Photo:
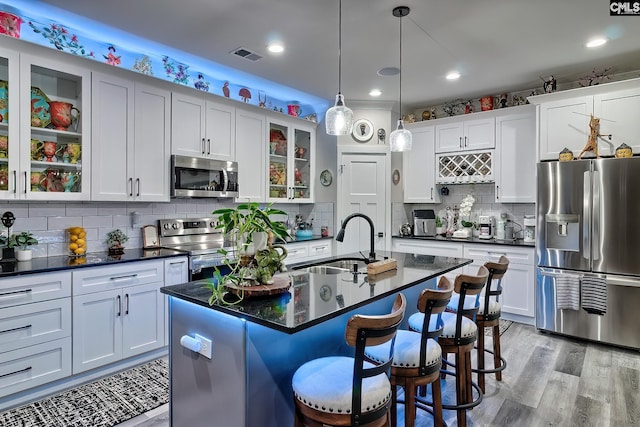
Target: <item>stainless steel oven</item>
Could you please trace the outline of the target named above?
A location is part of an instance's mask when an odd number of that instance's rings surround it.
[[[184,252],[188,255],[189,267],[189,281],[211,278],[217,267],[224,276],[229,270],[224,263],[225,259],[235,260],[235,255],[233,242],[224,238],[220,230],[215,229],[217,223],[215,218],[186,218],[184,219],[169,219],[159,220],[159,238],[160,246],[166,248]],[[227,254],[220,253],[222,248]]]
[[[195,198],[220,197],[238,197],[238,170],[236,162],[215,160],[183,156],[171,155],[171,197],[191,197]]]

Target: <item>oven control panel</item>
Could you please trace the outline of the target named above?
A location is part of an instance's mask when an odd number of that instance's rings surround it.
[[[160,236],[202,235],[203,234],[221,233],[221,229],[215,229],[218,225],[218,220],[214,216],[209,218],[198,218],[176,219],[165,219],[159,220]]]

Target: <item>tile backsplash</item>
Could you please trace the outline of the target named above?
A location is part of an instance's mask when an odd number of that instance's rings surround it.
[[[449,195],[441,197],[442,203],[438,204],[416,204],[392,203],[392,230],[394,235],[398,234],[402,224],[411,222],[412,211],[415,209],[433,209],[438,216],[444,217],[446,207],[460,206],[462,200],[466,195],[471,194],[475,199],[471,214],[470,221],[477,221],[479,215],[492,215],[499,220],[501,212],[507,213],[508,217],[516,224],[515,230],[519,230],[517,225],[523,226],[524,215],[535,215],[536,212],[535,203],[519,203],[507,204],[495,203],[495,184],[477,184],[448,185]],[[521,232],[516,237],[523,237]]]
[[[32,248],[34,257],[68,255],[68,237],[65,229],[74,226],[83,226],[86,232],[87,252],[100,252],[108,250],[105,241],[106,234],[113,229],[119,228],[129,236],[124,248],[142,248],[141,226],[156,225],[158,219],[208,217],[216,209],[235,206],[232,201],[223,199],[177,199],[167,203],[64,202],[8,202],[0,203],[0,216],[3,212],[11,211],[17,219],[11,230],[11,234],[23,231],[31,231],[40,243]],[[297,214],[301,214],[304,220],[313,223],[313,233],[320,235],[320,226],[327,225],[331,234],[336,233],[333,226],[334,218],[334,203],[317,203],[313,205],[279,204],[273,206],[288,213],[286,217],[274,219],[284,221],[289,220],[293,222]],[[2,234],[7,234],[7,229],[0,225]]]

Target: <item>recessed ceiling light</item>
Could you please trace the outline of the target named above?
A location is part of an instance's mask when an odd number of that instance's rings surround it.
[[[460,73],[457,71],[451,71],[446,75],[446,79],[449,80],[455,80],[461,77]]]
[[[267,48],[269,52],[274,53],[281,53],[284,51],[284,47],[281,43],[273,42],[275,43],[270,43]]]
[[[607,40],[604,38],[595,38],[597,39],[593,39],[586,43],[586,47],[591,48],[593,48],[601,46],[607,43]]]
[[[369,95],[373,97],[377,97],[381,95],[381,91],[378,89],[372,89],[369,93]]]
[[[395,67],[386,67],[378,70],[377,73],[380,76],[393,76],[398,75],[400,71],[399,68]]]

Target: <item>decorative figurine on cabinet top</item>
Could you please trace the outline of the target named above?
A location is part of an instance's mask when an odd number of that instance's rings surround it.
[[[632,149],[626,143],[622,143],[619,147],[616,148],[615,153],[615,158],[623,158],[632,157],[633,155]]]
[[[612,136],[611,134],[600,134],[600,119],[590,114],[590,119],[589,124],[590,132],[588,141],[586,145],[577,158],[580,159],[585,152],[589,151],[593,151],[596,157],[596,158],[600,158],[597,147],[597,142],[598,138],[602,138],[603,136],[607,136],[610,141]]]
[[[559,154],[559,161],[563,162],[566,161],[570,161],[574,159],[573,152],[567,148],[565,147]]]

